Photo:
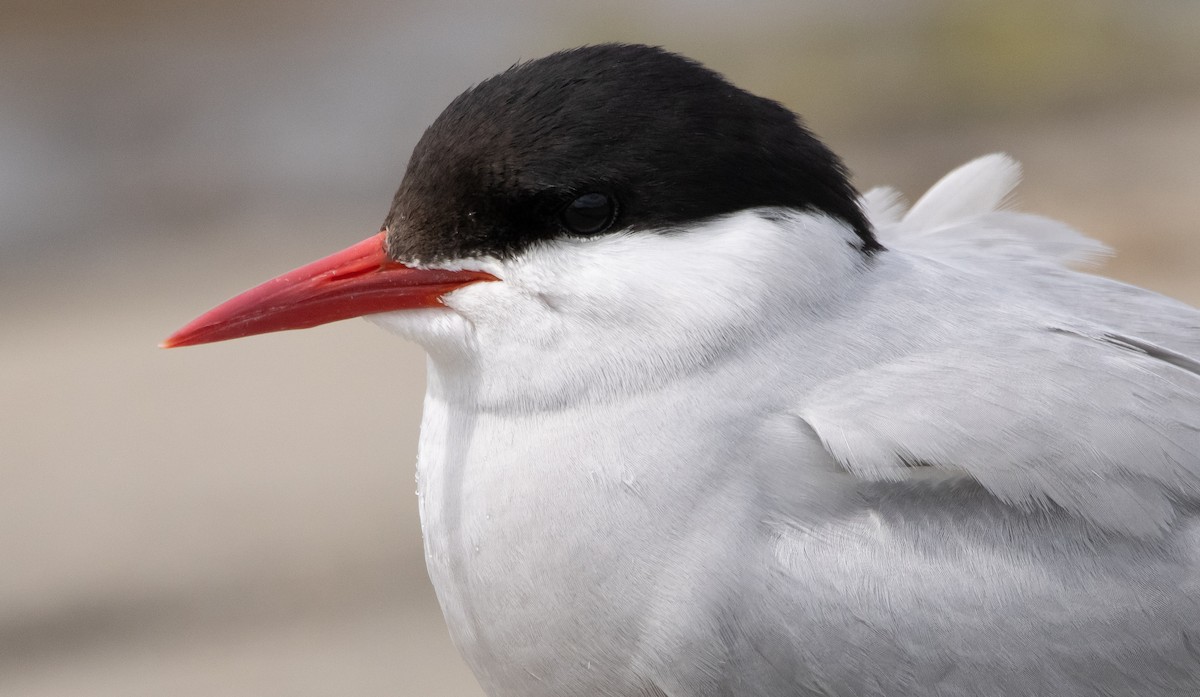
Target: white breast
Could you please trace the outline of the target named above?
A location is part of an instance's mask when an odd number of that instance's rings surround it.
[[[913,469],[912,453],[977,454],[961,443],[1004,444],[1030,406],[980,389],[954,390],[945,365],[915,372],[906,359],[952,348],[959,367],[978,365],[978,351],[994,349],[1026,373],[1038,351],[1004,351],[1019,337],[1039,336],[1048,320],[1074,317],[1136,331],[1178,353],[1195,347],[1193,310],[1036,259],[1040,240],[1022,236],[1032,219],[996,214],[950,225],[927,204],[916,210],[937,224],[925,233],[892,227],[894,249],[867,260],[853,247],[853,233],[821,216],[740,214],[688,232],[556,241],[514,260],[476,262],[503,281],[466,287],[446,300],[458,312],[378,318],[430,348],[430,378],[420,446],[419,487],[430,574],[457,644],[492,697],[691,695],[861,695],[1095,694],[1106,684],[1138,692],[1165,674],[1180,676],[1178,687],[1200,674],[1186,632],[1200,620],[1195,524],[1185,506],[1144,532],[1086,506],[1022,509],[1029,500],[1077,490],[1075,460],[1050,457],[1014,484],[1042,497],[1006,497],[994,473],[1018,475],[1000,447],[994,457]],[[1165,366],[1180,395],[1195,387],[1190,364]],[[907,413],[917,394],[951,394],[956,401]],[[1061,230],[1050,241],[1060,259],[1081,247]],[[1169,415],[1197,434],[1193,399]],[[1120,653],[1129,646],[1154,646],[1152,654],[1134,667]],[[1027,451],[1050,442],[1029,427],[1018,434]],[[1071,415],[1087,394],[1067,388],[1061,410]],[[1188,478],[1163,476],[1148,485],[1183,490]],[[954,231],[983,240],[977,247],[948,236]],[[842,379],[858,391],[831,390]]]
[[[429,570],[455,640],[492,695],[596,694],[597,684],[615,695],[643,694],[669,648],[709,638],[703,625],[740,584],[737,576],[763,556],[762,502],[782,488],[801,489],[798,478],[813,476],[809,469],[794,467],[799,452],[797,432],[769,428],[735,399],[700,412],[688,404],[720,380],[701,380],[598,407],[516,414],[481,413],[451,402],[433,390],[427,399],[419,466],[419,488]]]

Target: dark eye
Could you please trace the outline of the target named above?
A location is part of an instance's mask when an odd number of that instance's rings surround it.
[[[611,226],[616,216],[616,204],[612,197],[603,193],[594,192],[581,195],[574,199],[560,214],[562,224],[573,233],[588,235],[599,233]]]

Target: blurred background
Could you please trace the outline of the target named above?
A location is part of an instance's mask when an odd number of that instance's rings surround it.
[[[845,158],[861,187],[893,183],[913,199],[947,169],[983,153],[1006,150],[1026,165],[1019,206],[1065,220],[1119,250],[1104,272],[1200,304],[1200,3],[1185,0],[1130,3],[1111,0],[903,0],[885,4],[860,0],[636,0],[592,3],[412,1],[148,0],[1,0],[0,5],[0,586],[0,696],[481,695],[450,644],[424,573],[413,489],[415,446],[424,376],[422,353],[360,321],[167,353],[154,348],[165,335],[204,309],[260,281],[376,232],[416,138],[449,100],[467,86],[515,62],[584,43],[615,40],[657,43],[698,58],[745,87],[788,103]]]

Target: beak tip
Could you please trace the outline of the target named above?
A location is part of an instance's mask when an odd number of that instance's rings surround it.
[[[158,348],[163,349],[171,349],[189,346],[207,342],[202,339],[198,339],[198,334],[189,326],[187,326],[171,334],[157,344]]]

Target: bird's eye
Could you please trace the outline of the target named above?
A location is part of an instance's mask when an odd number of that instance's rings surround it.
[[[600,233],[610,227],[616,218],[616,205],[613,198],[603,193],[593,192],[581,195],[574,199],[560,214],[561,223],[573,233],[587,235]]]

